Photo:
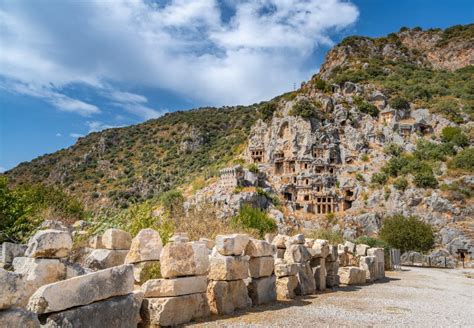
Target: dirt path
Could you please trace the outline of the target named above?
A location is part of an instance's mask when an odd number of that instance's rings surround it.
[[[474,327],[474,270],[449,270],[405,267],[403,272],[387,272],[386,282],[357,287],[352,286],[288,302],[280,302],[272,305],[253,308],[246,312],[239,312],[230,317],[212,317],[210,321],[188,325],[192,327],[389,327]]]

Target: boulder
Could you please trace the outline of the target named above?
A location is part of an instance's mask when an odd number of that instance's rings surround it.
[[[172,235],[169,241],[171,242],[182,243],[190,242],[189,241],[189,237],[187,233],[183,232],[179,232]]]
[[[160,261],[147,261],[145,262],[133,263],[133,271],[135,283],[140,284],[140,285],[150,279],[156,279],[161,278]]]
[[[272,242],[276,235],[275,233],[266,233],[264,237],[264,240],[271,244],[272,244]]]
[[[102,243],[102,236],[98,235],[95,235],[90,238],[88,243],[89,245],[89,247],[96,249],[101,249],[105,248],[103,244]]]
[[[249,295],[252,301],[252,304],[255,305],[265,304],[275,302],[277,298],[276,291],[276,278],[273,274],[271,276],[259,278],[253,278],[248,286]]]
[[[160,259],[161,263],[161,273],[164,278],[171,278],[183,276],[200,275],[206,275],[209,270],[209,253],[207,248],[203,243],[197,242],[189,242],[181,243],[171,242],[166,244],[162,251]]]
[[[14,258],[16,257],[20,257],[24,256],[24,254],[27,248],[27,245],[18,244],[7,242],[3,242],[1,250],[2,250],[1,254],[2,262],[5,263],[12,263]]]
[[[321,258],[318,265],[314,267],[313,268],[313,275],[315,280],[316,288],[316,289],[320,291],[324,291],[326,288],[326,274],[325,259]]]
[[[86,268],[83,268],[80,264],[72,262],[61,260],[61,261],[64,265],[66,270],[66,274],[65,279],[69,279],[78,276],[86,274],[91,272],[91,270]]]
[[[358,244],[356,247],[356,255],[359,256],[365,256],[367,255],[367,251],[370,247],[370,246],[363,244]]]
[[[132,292],[134,282],[132,265],[124,265],[103,270],[42,286],[32,295],[28,303],[28,309],[33,312],[38,313],[46,313],[62,311],[73,307],[85,305],[112,297],[125,295]]]
[[[326,258],[329,254],[329,245],[327,241],[325,240],[324,240],[319,239],[315,240],[311,249],[313,250],[312,255],[314,257],[319,257]]]
[[[222,255],[241,255],[245,249],[249,241],[248,235],[242,234],[232,234],[230,235],[218,235],[216,238],[216,248],[218,252]]]
[[[13,262],[14,271],[22,275],[24,280],[30,282],[34,289],[39,288],[40,286],[55,282],[66,278],[66,266],[58,259],[46,259],[38,258],[16,257]]]
[[[207,290],[207,296],[211,312],[215,314],[230,314],[239,309],[244,309],[251,306],[252,302],[248,295],[247,287],[243,280],[236,280],[232,281],[210,281]]]
[[[39,231],[30,239],[28,243],[28,247],[25,252],[25,255],[29,257],[42,258],[60,258],[68,256],[73,244],[71,236],[69,232],[65,231],[48,229]]]
[[[152,279],[147,281],[142,285],[141,289],[144,293],[144,296],[148,298],[180,296],[183,295],[199,293],[205,293],[207,289],[207,276],[192,276],[190,277],[183,277],[171,279]]]
[[[250,277],[255,278],[265,277],[269,276],[273,273],[274,269],[274,260],[273,256],[265,256],[263,257],[258,257],[250,258],[249,263],[249,269]]]
[[[290,263],[303,263],[309,261],[312,257],[305,246],[301,244],[292,244],[294,245],[289,245],[287,249],[286,250],[284,257],[285,261],[289,262]]]
[[[209,306],[206,298],[206,294],[202,293],[193,294],[173,297],[155,298],[144,298],[141,310],[143,322],[142,327],[152,327],[175,326],[184,324],[193,320],[209,316],[210,312]]]
[[[125,259],[128,253],[128,250],[99,249],[95,249],[88,255],[84,261],[84,265],[88,268],[96,270],[101,270],[124,264]]]
[[[338,273],[340,281],[341,284],[350,285],[356,285],[365,284],[366,280],[366,275],[365,271],[357,267],[354,267],[351,266],[347,267],[340,267]]]
[[[102,242],[103,246],[107,249],[118,250],[129,250],[131,245],[132,237],[128,232],[119,229],[111,228],[105,231],[102,236]]]
[[[295,291],[297,295],[306,295],[314,293],[316,287],[314,278],[313,273],[309,264],[310,263],[298,263],[298,272],[297,276],[298,280],[298,284]]]
[[[275,247],[271,244],[264,240],[259,240],[251,238],[249,241],[245,250],[245,255],[247,255],[251,257],[256,257],[273,256],[275,252]]]
[[[60,312],[53,313],[46,317],[45,322],[41,327],[100,327],[121,328],[136,327],[141,320],[140,312],[143,296],[143,292],[135,292],[127,295],[114,297],[83,306],[73,308]]]
[[[70,232],[71,229],[63,223],[57,220],[44,220],[41,224],[38,229],[41,230],[45,230],[49,229],[56,230],[66,231]]]
[[[327,275],[326,278],[326,287],[329,288],[338,287],[339,285],[339,276],[337,275]]]
[[[346,241],[344,245],[347,249],[347,253],[348,252],[352,254],[354,254],[356,249],[356,245],[353,243],[349,241]]]
[[[130,249],[125,259],[125,264],[132,263],[136,263],[146,261],[159,261],[162,248],[163,247],[160,235],[157,231],[148,228],[140,230],[138,234],[133,238],[131,244]]]
[[[281,277],[276,280],[276,286],[277,300],[287,300],[295,298],[295,289],[297,288],[298,282],[298,278],[295,276],[284,276],[286,277]]]
[[[285,263],[279,263],[275,264],[274,271],[276,276],[279,277],[293,276],[297,274],[298,272],[298,267],[296,263],[287,263],[283,262]]]
[[[288,248],[288,245],[304,245],[305,243],[305,238],[303,234],[297,234],[291,237],[287,240],[287,245],[286,245]]]
[[[12,307],[24,307],[27,303],[30,296],[34,291],[34,288],[29,288],[26,281],[24,281],[22,275],[20,274],[0,269],[0,310],[5,309]]]
[[[290,236],[279,234],[275,236],[272,241],[272,244],[276,246],[277,249],[286,249],[286,244]]]
[[[376,274],[376,258],[373,256],[361,256],[360,259],[360,268],[365,271],[365,276],[366,282],[371,282],[375,280]]]
[[[204,243],[208,249],[208,250],[212,250],[213,249],[215,245],[215,241],[211,239],[205,238],[200,238],[199,241]]]
[[[11,308],[13,309],[4,310],[0,311],[0,327],[5,328],[40,328],[40,323],[36,315],[30,312],[23,309],[17,308]]]
[[[213,254],[209,257],[210,263],[210,269],[208,277],[212,280],[235,280],[244,279],[248,278],[249,270],[249,256],[226,256],[222,255],[217,252],[213,252]]]

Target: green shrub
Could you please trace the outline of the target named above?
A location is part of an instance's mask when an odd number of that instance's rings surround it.
[[[306,99],[302,99],[293,105],[292,109],[290,110],[289,115],[294,116],[300,116],[300,117],[308,119],[316,116],[316,109],[314,105],[308,100]]]
[[[184,198],[181,192],[177,190],[170,190],[160,195],[159,199],[164,208],[171,213],[175,213],[180,210],[182,209],[182,205],[184,201]]]
[[[402,177],[399,177],[401,178],[397,178],[393,183],[393,185],[397,190],[401,190],[404,191],[408,186],[408,182],[406,178]]]
[[[235,228],[252,229],[257,230],[262,239],[266,233],[275,232],[277,228],[276,222],[268,216],[266,212],[262,210],[248,205],[245,205],[241,207],[238,215],[232,218],[231,223]]]
[[[449,164],[449,167],[452,168],[465,170],[469,172],[474,172],[474,148],[468,148],[464,149],[453,157]]]
[[[271,120],[275,111],[277,110],[277,106],[276,103],[272,102],[267,102],[265,103],[259,107],[258,111],[261,116],[261,118],[265,121]]]
[[[253,163],[249,165],[248,168],[249,171],[256,174],[256,173],[260,172],[259,171],[258,165],[257,165],[254,163]]]
[[[446,127],[444,129],[443,127],[441,138],[444,143],[451,143],[459,147],[465,147],[469,145],[469,140],[466,134],[464,134],[460,127]]]
[[[377,184],[381,185],[385,184],[388,180],[388,176],[386,173],[380,172],[379,173],[375,173],[372,175],[371,182]]]
[[[323,91],[328,91],[330,88],[326,81],[320,78],[321,77],[317,77],[313,80],[314,86],[315,84],[316,89]]]
[[[394,156],[398,156],[402,154],[403,148],[399,145],[392,143],[391,143],[384,147],[384,153],[388,155]]]
[[[438,186],[438,182],[431,169],[429,170],[423,170],[416,173],[415,174],[413,178],[414,185],[420,188],[437,188]]]
[[[373,237],[365,236],[361,236],[354,240],[355,245],[356,244],[363,244],[367,245],[371,247],[376,247],[387,248],[388,244],[383,241],[379,239]]]
[[[454,150],[451,144],[447,144],[445,143],[441,144],[437,144],[424,140],[419,140],[417,143],[417,147],[413,154],[416,157],[421,160],[426,160],[443,161],[447,158],[445,157],[454,154]]]
[[[410,104],[408,100],[402,97],[398,96],[393,98],[389,101],[390,106],[395,109],[402,110],[406,110],[410,109]]]
[[[382,169],[382,171],[388,175],[395,177],[397,177],[403,169],[405,169],[409,163],[409,161],[406,157],[400,156],[402,157],[393,157],[387,162],[386,163]]]
[[[313,230],[308,233],[309,238],[328,240],[330,244],[335,245],[342,243],[343,243],[344,239],[343,240],[342,232],[338,231],[334,231],[331,229],[326,228],[322,228],[314,230]]]
[[[368,102],[364,101],[358,101],[360,102],[356,102],[357,108],[358,108],[360,112],[367,114],[373,117],[377,117],[379,113],[379,109],[374,105]]]
[[[434,234],[431,225],[423,222],[415,216],[405,217],[402,215],[395,215],[395,216],[384,219],[382,227],[379,234],[380,238],[391,246],[400,249],[402,253],[408,251],[415,250],[413,251],[425,252],[429,251],[434,245]]]
[[[369,156],[367,154],[363,154],[361,157],[361,159],[364,163],[365,162],[369,161]]]

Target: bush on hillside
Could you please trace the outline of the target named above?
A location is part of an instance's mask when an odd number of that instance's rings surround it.
[[[321,229],[312,230],[308,235],[309,238],[317,239],[321,239],[328,240],[330,244],[335,245],[345,242],[341,231],[335,231],[329,228],[319,228]]]
[[[256,230],[259,234],[260,238],[264,237],[265,233],[275,232],[277,230],[277,226],[274,220],[269,217],[265,211],[248,205],[245,205],[240,208],[239,214],[232,218],[232,225],[237,228],[246,229]]]
[[[465,147],[469,145],[469,140],[466,134],[464,134],[461,128],[457,127],[445,127],[444,129],[443,127],[441,138],[444,143],[451,143],[459,147]]]
[[[449,163],[449,167],[452,168],[465,170],[469,172],[474,172],[474,148],[466,148],[460,152],[455,156],[453,158]]]
[[[389,104],[392,108],[400,110],[405,110],[410,109],[410,104],[408,100],[402,97],[398,96],[396,96],[389,101]]]
[[[302,99],[295,103],[289,113],[292,116],[300,116],[300,117],[308,119],[316,116],[316,109],[314,105],[308,100],[306,99]]]
[[[402,177],[398,177],[393,183],[393,186],[398,190],[404,191],[408,186],[408,182],[406,178]]]

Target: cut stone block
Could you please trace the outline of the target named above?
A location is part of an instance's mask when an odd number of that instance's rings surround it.
[[[222,255],[242,255],[249,241],[249,236],[245,234],[233,234],[229,235],[218,235],[216,238],[216,248],[218,252]]]
[[[45,324],[41,327],[115,327],[120,328],[137,327],[137,324],[141,321],[140,312],[143,296],[143,292],[135,292],[127,295],[114,297],[83,306],[77,307],[60,312],[53,313],[45,318]]]
[[[313,248],[312,246],[313,254],[312,252],[313,257],[320,257],[325,258],[329,255],[330,251],[330,248],[328,242],[325,240],[317,239],[313,244]]]
[[[305,246],[300,244],[295,244],[293,245],[289,245],[285,252],[284,259],[289,263],[303,263],[309,261],[311,258],[311,254],[310,254]]]
[[[285,251],[286,253],[286,247],[285,249],[277,248],[276,251],[275,257],[281,259],[285,258],[284,257]]]
[[[339,277],[336,273],[336,275],[327,275],[326,278],[326,286],[327,288],[331,288],[339,286]]]
[[[249,274],[249,256],[225,256],[220,254],[216,252],[212,252],[214,253],[209,257],[210,263],[210,269],[208,277],[212,280],[237,280],[244,279],[248,278]]]
[[[0,327],[5,328],[40,328],[40,322],[35,314],[20,308],[11,308],[13,309],[4,310],[0,311]]]
[[[264,237],[264,240],[271,244],[272,244],[272,242],[276,235],[275,233],[266,233]]]
[[[159,261],[162,248],[163,247],[160,235],[157,231],[148,228],[140,230],[138,234],[133,238],[131,244],[130,249],[125,259],[125,264],[131,263],[135,263],[147,261]]]
[[[86,268],[83,268],[80,264],[63,260],[60,261],[65,265],[66,271],[66,275],[64,279],[69,279],[78,276],[86,274],[91,272],[91,270]]]
[[[207,276],[194,276],[192,277],[183,277],[171,279],[152,279],[147,281],[143,284],[141,288],[144,293],[144,296],[148,298],[180,296],[183,295],[199,293],[205,293],[207,289]]]
[[[326,288],[326,270],[325,261],[323,258],[319,261],[319,265],[315,266],[313,269],[313,273],[316,285],[316,289],[320,291],[324,291]]]
[[[172,242],[180,243],[184,243],[189,242],[189,237],[187,233],[183,232],[178,232],[174,234],[173,235],[169,241]]]
[[[275,266],[274,271],[276,276],[279,277],[292,276],[296,275],[298,271],[298,267],[296,263],[276,263]]]
[[[346,241],[344,245],[346,248],[347,246],[347,251],[352,254],[354,254],[356,250],[356,244],[353,243],[349,241]]]
[[[383,279],[385,276],[385,270],[384,253],[384,249],[382,248],[371,248],[367,250],[367,255],[370,256],[375,256],[376,260],[376,265],[375,278],[376,280]]]
[[[212,250],[213,249],[215,245],[215,241],[211,239],[205,238],[200,238],[199,241],[205,243],[205,244],[208,249],[208,250]]]
[[[12,307],[22,307],[26,305],[30,296],[34,292],[34,288],[29,288],[26,281],[24,281],[22,275],[20,274],[0,269],[0,310],[5,309]]]
[[[271,244],[266,241],[262,240],[259,240],[251,238],[249,241],[245,250],[245,255],[247,255],[251,257],[256,257],[273,256],[275,252],[275,247]]]
[[[350,265],[350,260],[348,254],[349,253],[343,252],[339,252],[339,257],[338,255],[339,261],[339,263],[341,267],[348,266]]]
[[[360,259],[360,268],[365,271],[365,278],[367,282],[371,282],[375,280],[376,274],[376,258],[373,256],[361,256]]]
[[[276,235],[272,241],[272,244],[276,246],[278,250],[279,249],[286,249],[286,244],[290,236],[279,234],[277,235]]]
[[[96,249],[101,249],[105,248],[103,244],[102,243],[102,236],[98,235],[94,235],[96,236],[92,236],[89,240],[89,247]]]
[[[164,278],[171,278],[183,276],[200,275],[206,275],[209,270],[209,253],[207,248],[202,242],[193,242],[179,243],[171,242],[166,244],[161,253],[161,273]]]
[[[325,261],[327,275],[336,275],[338,274],[339,266],[339,262],[337,261]]]
[[[24,256],[24,254],[27,248],[27,245],[17,244],[8,242],[4,242],[2,245],[2,250],[1,255],[3,264],[4,263],[12,263],[14,258],[16,257],[20,257]]]
[[[161,277],[160,261],[147,261],[145,262],[133,263],[133,269],[134,279],[136,283],[141,285],[145,282],[150,279],[157,279]]]
[[[39,231],[29,240],[27,249],[24,254],[29,257],[42,258],[60,258],[68,256],[73,244],[72,239],[70,233],[66,231],[54,230],[49,229]]]
[[[248,295],[247,287],[243,280],[237,280],[233,281],[210,281],[207,290],[207,295],[211,312],[215,314],[230,314],[239,309],[244,309],[251,306],[252,302]]]
[[[250,258],[249,263],[249,268],[250,276],[253,278],[257,278],[270,276],[273,273],[274,269],[274,260],[273,256],[265,256],[263,257],[258,257]]]
[[[296,292],[297,295],[305,295],[312,294],[316,291],[315,290],[316,287],[314,278],[313,273],[309,264],[310,263],[299,263],[297,264],[298,268],[298,275],[297,273],[298,280],[298,284],[295,292]]]
[[[88,255],[83,264],[88,268],[96,270],[101,270],[124,264],[125,259],[128,253],[128,250],[99,249],[95,249]]]
[[[102,242],[103,246],[107,249],[120,250],[129,250],[131,245],[132,238],[129,232],[118,229],[112,228],[105,231],[102,236]]]
[[[46,259],[38,258],[16,257],[13,262],[14,271],[22,275],[24,280],[30,282],[35,289],[47,284],[59,281],[66,278],[66,266],[58,259]]]
[[[141,311],[143,322],[143,327],[152,327],[175,326],[184,324],[193,320],[206,317],[210,315],[209,305],[206,298],[206,294],[202,293],[193,294],[174,297],[156,298],[144,298]]]
[[[338,250],[337,246],[333,245],[328,245],[329,251],[328,258],[327,256],[327,261],[337,261],[338,259]]]
[[[275,302],[277,297],[276,292],[276,277],[272,275],[273,276],[252,279],[248,286],[249,295],[252,301],[252,304],[255,305],[265,304]]]
[[[297,288],[298,282],[298,278],[295,276],[286,276],[284,277],[278,278],[276,281],[276,287],[277,299],[280,300],[287,300],[295,298],[295,289]]]
[[[297,234],[291,237],[287,240],[287,248],[288,246],[289,245],[297,245],[295,244],[304,245],[305,243],[305,238],[303,234]]]
[[[309,250],[310,249],[314,246],[315,240],[316,239],[310,238],[305,238],[305,244],[304,242],[305,248],[306,246]]]
[[[348,266],[350,267],[340,267],[338,273],[340,281],[341,284],[350,285],[354,285],[365,284],[366,280],[366,276],[365,271],[357,267],[352,267]]]
[[[367,255],[367,251],[370,247],[370,246],[363,244],[358,244],[356,247],[356,255],[359,256],[365,256]]]
[[[132,265],[124,265],[92,273],[61,281],[40,287],[31,297],[28,303],[28,309],[33,312],[38,313],[46,313],[62,311],[73,307],[85,305],[98,301],[112,297],[125,295],[131,293],[134,285],[133,270]]]

